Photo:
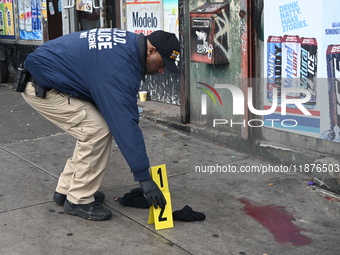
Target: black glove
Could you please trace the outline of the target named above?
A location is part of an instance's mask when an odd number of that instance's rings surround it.
[[[162,209],[165,207],[166,203],[166,201],[163,194],[155,182],[150,178],[150,179],[143,181],[139,181],[140,185],[144,192],[148,200],[150,206],[152,206],[153,205],[157,210],[158,206],[159,205]]]

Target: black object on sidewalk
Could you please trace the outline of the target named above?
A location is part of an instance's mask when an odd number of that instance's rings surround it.
[[[145,198],[143,190],[140,188],[134,188],[136,189],[132,189],[129,193],[126,193],[123,197],[115,198],[115,201],[117,201],[122,205],[131,207],[144,208],[150,208],[150,206],[147,199]]]
[[[144,195],[143,189],[139,188],[134,188],[136,189],[132,189],[129,193],[126,193],[123,197],[115,198],[115,201],[118,201],[121,205],[126,206],[146,209],[150,208],[148,201]],[[181,210],[177,210],[173,212],[173,220],[183,221],[188,222],[196,222],[203,221],[206,217],[204,213],[198,212],[193,211],[193,210],[190,206],[186,205]]]
[[[206,217],[204,213],[198,212],[193,211],[191,207],[187,205],[182,209],[173,212],[173,218],[174,220],[190,222],[197,221],[203,221]]]

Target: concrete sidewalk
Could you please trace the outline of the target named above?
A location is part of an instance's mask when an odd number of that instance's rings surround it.
[[[58,177],[64,166],[66,159],[72,155],[75,140],[71,137],[41,117],[25,103],[20,94],[12,91],[6,86],[0,86],[0,163],[0,255],[71,254],[165,254],[288,255],[316,254],[321,255],[333,255],[340,254],[339,232],[340,224],[338,217],[340,210],[340,198],[311,188],[308,183],[313,177],[302,173],[294,172],[254,173],[241,171],[258,168],[263,170],[271,168],[286,170],[279,164],[254,157],[248,154],[217,145],[161,124],[159,120],[168,118],[174,123],[179,112],[179,107],[150,102],[146,102],[140,105],[143,111],[140,125],[143,131],[151,165],[166,164],[172,201],[172,210],[178,210],[189,204],[195,211],[206,213],[206,220],[199,223],[174,221],[174,228],[155,231],[153,225],[147,225],[149,210],[121,206],[113,200],[140,185],[135,182],[126,163],[117,147],[113,147],[111,161],[101,188],[106,194],[105,205],[113,211],[113,217],[109,221],[93,222],[69,215],[53,202],[52,198]]]

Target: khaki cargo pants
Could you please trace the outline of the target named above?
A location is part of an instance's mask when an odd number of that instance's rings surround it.
[[[73,97],[69,98],[69,95],[53,89],[47,92],[46,98],[42,98],[36,97],[34,88],[29,81],[26,88],[22,95],[26,102],[44,117],[77,139],[76,144],[72,158],[68,159],[63,171],[60,176],[56,190],[58,192],[67,195],[67,199],[71,202],[77,204],[86,204],[94,201],[93,195],[100,187],[110,156],[112,141],[112,136],[106,122],[95,106],[89,102],[84,101]]]

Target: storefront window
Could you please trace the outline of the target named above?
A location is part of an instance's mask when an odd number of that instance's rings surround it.
[[[101,27],[100,22],[100,11],[101,7],[99,2],[103,2],[101,1],[95,1],[99,3],[96,3],[93,1],[77,0],[76,3],[76,9],[78,12],[78,17],[80,25],[80,29],[81,31],[86,30],[90,30],[94,28],[99,28]]]

